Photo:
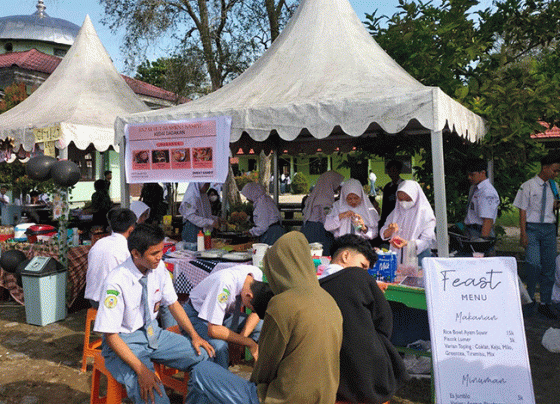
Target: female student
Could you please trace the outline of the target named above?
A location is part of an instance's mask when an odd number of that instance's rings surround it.
[[[240,193],[253,203],[253,223],[256,225],[248,231],[251,236],[259,237],[259,242],[271,245],[286,232],[281,224],[281,215],[276,205],[271,197],[267,195],[263,186],[257,183],[247,183]]]
[[[332,211],[326,216],[324,228],[333,233],[335,238],[347,234],[355,234],[368,239],[372,239],[377,235],[379,215],[373,206],[365,193],[361,184],[358,180],[351,179],[343,183],[341,190],[341,195],[340,200],[336,201],[333,205]]]
[[[207,193],[210,183],[190,183],[184,195],[183,200],[179,208],[179,211],[183,217],[183,226],[182,239],[186,242],[196,242],[198,232],[201,231],[211,230],[219,227],[219,219],[211,214],[211,205]]]
[[[303,224],[300,231],[305,235],[309,243],[320,242],[323,247],[323,251],[328,253],[333,240],[333,236],[331,232],[326,231],[324,225],[327,213],[331,210],[335,199],[335,195],[341,184],[344,178],[342,175],[335,171],[329,171],[324,173],[319,177],[313,190],[306,199],[303,211]]]
[[[398,252],[398,262],[401,262],[402,248],[408,244],[412,239],[416,245],[416,252],[418,256],[418,262],[421,263],[421,259],[431,255],[431,248],[436,239],[435,234],[436,219],[433,210],[420,186],[416,181],[406,180],[401,183],[397,190],[397,202],[395,208],[392,213],[388,216],[385,224],[380,231],[380,235],[383,240],[390,240],[391,250]]]

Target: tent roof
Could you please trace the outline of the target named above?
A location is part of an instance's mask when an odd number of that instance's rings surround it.
[[[31,150],[34,144],[33,128],[42,128],[60,125],[62,141],[56,147],[63,148],[73,141],[79,149],[86,149],[92,142],[97,150],[103,151],[114,144],[114,122],[117,115],[150,110],[131,89],[116,70],[107,52],[100,41],[89,17],[87,15],[76,40],[60,64],[50,76],[32,95],[12,109],[0,115],[0,138],[13,137],[16,148],[21,144],[27,151]]]
[[[285,141],[294,141],[299,135],[321,139],[338,132],[354,138],[372,130],[396,133],[411,129],[427,131],[448,128],[474,141],[485,133],[483,120],[435,87],[426,87],[412,77],[384,52],[367,31],[347,0],[302,0],[298,10],[268,51],[239,77],[215,92],[189,103],[174,107],[117,118],[115,125],[117,141],[122,137],[125,124],[158,121],[169,121],[209,116],[229,115],[233,117],[231,143],[250,136],[249,141],[263,142],[272,134]]]

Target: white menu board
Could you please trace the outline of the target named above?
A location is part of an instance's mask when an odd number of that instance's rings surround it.
[[[126,147],[126,177],[127,183],[163,182],[225,182],[228,173],[229,147],[232,118],[225,116],[199,118],[186,120],[129,124],[125,125]]]
[[[423,260],[436,392],[436,403],[441,404],[531,404],[535,403],[517,279],[517,263],[514,257],[494,257],[490,258],[427,258]]]

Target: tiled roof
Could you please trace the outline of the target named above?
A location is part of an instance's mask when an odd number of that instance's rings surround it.
[[[557,126],[553,126],[550,130],[548,124],[544,122],[538,122],[546,129],[544,132],[538,133],[531,135],[532,138],[539,139],[541,139],[560,138],[560,130]]]
[[[140,94],[150,96],[156,98],[163,99],[175,102],[177,97],[175,93],[168,91],[153,85],[130,77],[123,75],[121,75],[126,82],[136,94]],[[181,96],[180,102],[183,103],[187,101],[187,99]]]
[[[62,59],[56,56],[43,53],[35,49],[26,51],[5,53],[0,55],[0,68],[10,67],[14,65],[26,70],[31,70],[51,74],[56,68]],[[176,94],[145,82],[123,75],[121,75],[125,81],[136,94],[149,96],[154,98],[176,102]],[[182,97],[180,102],[184,102],[189,101]]]
[[[35,49],[21,52],[11,52],[0,55],[0,68],[16,65],[23,69],[36,71],[51,74],[57,67],[61,60],[59,57],[43,53]]]

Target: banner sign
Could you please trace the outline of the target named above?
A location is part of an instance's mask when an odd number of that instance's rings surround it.
[[[136,124],[129,124],[125,126],[126,146],[126,175],[127,183],[165,182],[214,182],[221,183],[225,182],[228,172],[229,146],[231,131],[231,117],[221,116],[217,117],[175,121],[155,122]]]
[[[425,258],[423,262],[430,329],[436,393],[436,403],[441,404],[510,404],[514,403],[531,404],[535,403],[519,293],[516,260],[512,257],[495,257],[491,258]]]

